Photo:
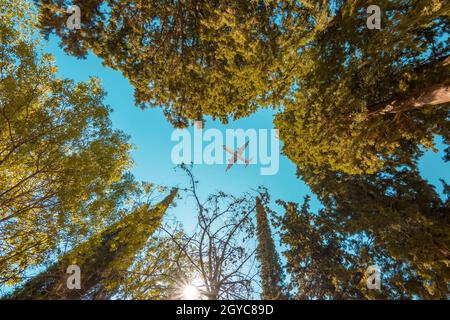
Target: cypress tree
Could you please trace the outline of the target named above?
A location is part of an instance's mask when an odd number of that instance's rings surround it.
[[[272,236],[266,210],[260,198],[261,197],[256,197],[256,206],[257,228],[258,247],[257,256],[260,263],[263,293],[262,294],[264,299],[269,300],[281,299],[286,298],[286,296],[283,291],[283,286],[282,271],[279,259]]]
[[[274,122],[284,146],[283,150],[287,157],[302,168],[308,166],[328,166],[330,170],[353,174],[374,174],[389,164],[388,157],[395,156],[406,158],[407,154],[399,147],[406,142],[415,148],[415,153],[419,154],[421,149],[434,150],[436,136],[442,136],[447,145],[450,140],[448,120],[450,101],[450,83],[448,75],[450,71],[450,50],[445,34],[449,27],[448,6],[442,1],[420,0],[396,1],[377,1],[382,17],[382,30],[371,30],[366,25],[369,15],[365,12],[372,2],[364,1],[324,1],[316,6],[312,2],[308,6],[321,8],[322,14],[302,10],[298,21],[315,21],[322,27],[312,40],[302,44],[300,38],[294,58],[293,77],[298,86],[285,98],[283,111],[278,113]]]
[[[164,107],[164,115],[177,127],[187,126],[190,120],[197,120],[207,115],[225,122],[229,119],[240,118],[251,114],[261,105],[268,105],[267,96],[278,79],[281,47],[276,40],[280,31],[274,20],[278,10],[278,1],[223,1],[129,1],[93,0],[73,1],[81,7],[81,29],[89,32],[73,32],[64,26],[68,16],[63,10],[62,5],[69,6],[69,1],[53,0],[35,0],[39,7],[39,25],[44,35],[57,34],[61,39],[61,44],[67,53],[77,57],[85,57],[89,51],[103,60],[104,64],[123,73],[135,89],[135,102],[140,107]]]
[[[310,168],[302,168],[302,176],[328,210],[327,218],[338,224],[345,234],[364,233],[378,250],[383,249],[388,256],[399,265],[398,269],[399,273],[398,279],[389,284],[398,294],[393,298],[447,299],[449,292],[448,284],[450,277],[448,262],[450,242],[449,225],[449,211],[448,202],[437,193],[434,187],[421,177],[416,166],[396,163],[391,160],[392,164],[381,172],[371,175],[349,175],[324,169],[317,173]],[[389,268],[382,266],[386,277]],[[384,277],[384,286],[389,285]]]
[[[60,258],[58,262],[54,264],[45,271],[38,275],[12,294],[10,298],[15,299],[106,299],[111,297],[120,286],[122,270],[126,270],[133,262],[137,252],[144,247],[149,237],[159,226],[164,213],[173,201],[177,193],[177,189],[173,189],[168,196],[154,207],[144,204],[138,207],[134,211],[99,234],[95,235]],[[81,289],[68,289],[67,282],[69,276],[66,272],[69,265],[76,265],[80,267],[81,275]]]

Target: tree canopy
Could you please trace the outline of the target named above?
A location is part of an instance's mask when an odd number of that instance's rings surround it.
[[[104,64],[122,72],[135,88],[135,99],[138,106],[162,106],[168,119],[176,126],[186,126],[189,119],[198,120],[207,115],[225,122],[230,118],[237,118],[251,114],[264,99],[277,72],[279,53],[276,37],[279,32],[274,19],[277,1],[217,1],[126,1],[88,0],[77,3],[81,9],[81,29],[71,31],[64,26],[67,19],[65,11],[69,6],[69,1],[44,0],[36,2],[40,5],[40,25],[45,35],[55,32],[61,37],[61,44],[67,52],[78,57],[84,57],[90,50],[103,60]]]
[[[378,1],[382,16],[382,30],[367,28],[369,2],[360,0],[306,1],[281,0],[267,1],[119,1],[91,0],[81,3],[81,30],[70,30],[65,26],[67,1],[43,0],[37,2],[40,7],[40,27],[45,35],[57,33],[66,52],[82,58],[90,51],[100,57],[106,65],[121,71],[135,88],[136,103],[141,106],[161,106],[170,121],[177,127],[187,126],[189,121],[211,116],[224,122],[251,114],[259,107],[270,106],[279,110],[275,124],[285,145],[283,150],[293,162],[302,165],[328,165],[332,169],[354,174],[373,173],[382,168],[386,157],[401,152],[399,145],[406,141],[416,148],[434,148],[434,135],[443,136],[448,142],[449,64],[447,8],[443,2],[434,0],[412,0],[395,3],[391,1]]]
[[[448,296],[448,282],[450,277],[448,268],[450,239],[448,231],[449,225],[448,189],[447,200],[442,200],[433,187],[420,177],[416,167],[393,163],[387,170],[371,175],[350,175],[323,168],[320,173],[312,170],[303,170],[303,177],[327,209],[326,216],[334,223],[336,230],[341,230],[346,234],[364,234],[371,238],[375,248],[382,248],[388,257],[402,266],[404,273],[395,283],[400,287],[396,291],[410,298],[417,296],[427,299],[433,298],[444,299]]]
[[[131,147],[125,134],[112,128],[109,118],[110,108],[102,103],[105,94],[97,78],[84,83],[75,83],[71,80],[55,77],[56,69],[50,55],[42,55],[38,51],[39,40],[24,33],[15,22],[14,16],[0,20],[0,225],[0,278],[2,283],[13,284],[20,282],[26,270],[51,260],[54,255],[73,241],[81,240],[120,217],[127,201],[136,201],[142,193],[142,188],[128,171],[132,163],[129,153]]]
[[[135,257],[144,246],[151,235],[159,226],[166,210],[172,203],[177,193],[177,189],[173,189],[167,197],[153,207],[146,203],[137,207],[129,214],[102,232],[93,236],[64,255],[57,262],[42,273],[33,278],[22,287],[11,294],[11,299],[104,299],[111,298],[123,283],[124,275],[129,267],[133,264]],[[72,289],[67,287],[67,268],[72,265],[77,265],[80,269],[80,280],[83,280],[79,289]]]
[[[327,166],[332,170],[353,174],[374,173],[382,168],[389,156],[396,154],[405,158],[412,157],[400,146],[406,143],[410,145],[409,151],[413,154],[419,152],[420,148],[433,149],[435,135],[443,136],[448,144],[449,134],[448,113],[450,100],[448,75],[450,70],[449,49],[447,43],[449,22],[448,17],[448,7],[442,1],[378,1],[382,14],[382,30],[371,30],[366,27],[368,1],[337,1],[329,24],[315,36],[313,40],[300,48],[296,68],[292,71],[296,86],[295,91],[284,100],[284,110],[276,116],[275,125],[280,131],[280,137],[284,143],[284,153],[299,166]]]
[[[23,0],[0,0],[0,285],[15,288],[11,298],[65,299],[69,298],[186,299],[185,288],[209,299],[240,299],[261,296],[265,299],[449,299],[450,266],[450,187],[445,180],[441,193],[421,175],[417,163],[426,150],[437,150],[435,141],[440,138],[447,147],[444,160],[450,160],[449,108],[450,104],[449,6],[445,1],[433,0],[376,1],[381,10],[381,30],[367,27],[369,0],[298,1],[294,0],[83,0],[35,0],[37,8]],[[56,76],[57,68],[51,55],[40,53],[41,36],[57,35],[66,53],[83,59],[93,52],[105,65],[121,72],[133,87],[137,107],[160,107],[173,126],[180,128],[207,117],[227,123],[269,106],[277,111],[273,122],[283,143],[283,153],[296,165],[298,174],[320,201],[320,209],[311,211],[309,195],[301,202],[279,200],[280,213],[273,209],[267,189],[235,196],[218,191],[201,198],[190,166],[181,166],[189,178],[189,188],[175,188],[161,201],[160,196],[168,190],[147,182],[138,182],[130,172],[132,165],[130,137],[113,127],[110,118],[112,109],[103,103],[106,93],[97,77],[81,83]],[[196,229],[186,233],[177,221],[163,221],[163,217],[177,195],[180,189],[194,202]],[[74,264],[82,267],[83,289],[69,290],[65,286],[67,266]],[[370,290],[366,284],[369,266],[380,266],[384,283],[380,289]],[[71,30],[67,27],[68,7],[73,4],[80,6],[81,29]]]

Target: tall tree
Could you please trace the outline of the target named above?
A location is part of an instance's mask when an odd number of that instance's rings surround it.
[[[179,298],[181,289],[185,285],[189,285],[189,275],[195,274],[188,257],[184,253],[177,245],[181,243],[186,239],[186,235],[179,226],[174,227],[174,220],[168,220],[148,241],[144,249],[136,256],[132,267],[128,270],[124,270],[121,286],[115,296],[120,299],[145,300],[165,300]],[[175,229],[180,231],[176,232],[170,232],[170,236],[166,235],[166,231]]]
[[[262,201],[263,200],[267,203],[267,196],[262,199],[259,195],[256,199],[256,210],[257,232],[258,245],[257,256],[260,264],[261,272],[262,290],[263,288],[262,297],[268,300],[283,299],[287,298],[284,292],[283,283],[283,271],[281,267],[278,254],[274,243],[266,210]]]
[[[429,270],[425,273],[417,268],[417,263],[422,257],[417,256],[414,259],[398,253],[407,249],[402,247],[401,238],[394,242],[390,239],[380,239],[379,232],[374,220],[370,226],[364,224],[359,228],[349,228],[348,224],[351,219],[341,211],[337,211],[333,206],[327,206],[315,213],[311,212],[309,208],[309,196],[302,204],[279,202],[285,210],[282,214],[278,216],[276,225],[282,242],[286,249],[283,253],[287,262],[287,270],[290,281],[290,291],[295,299],[404,299],[429,298],[444,298],[446,293],[435,291],[436,280],[427,276],[434,273]],[[376,288],[369,286],[374,271],[373,267],[379,270],[380,287]],[[356,219],[358,225],[362,224],[361,219]],[[440,280],[437,288],[445,283]],[[423,238],[423,233],[415,238]]]
[[[279,53],[279,46],[275,38],[279,32],[276,21],[277,1],[246,0],[237,2],[233,0],[195,1],[190,0],[162,1],[151,1],[135,0],[131,1],[87,0],[81,1],[37,0],[40,10],[40,26],[45,35],[55,32],[61,39],[61,43],[67,52],[78,57],[84,57],[90,50],[104,61],[106,65],[122,72],[135,88],[135,100],[140,107],[155,106],[163,107],[167,117],[175,126],[186,126],[188,119],[198,120],[205,114],[226,122],[229,118],[238,118],[252,113],[259,104],[263,104],[272,82],[277,80]],[[69,15],[65,12],[71,3],[81,7],[81,29],[71,31],[65,26]]]
[[[300,12],[314,21],[326,21],[309,42],[300,43],[293,59],[299,61],[291,72],[296,84],[291,93],[284,101],[284,110],[276,116],[275,124],[284,143],[283,151],[297,165],[299,173],[325,205],[329,216],[333,216],[343,233],[348,236],[365,234],[383,251],[377,257],[387,256],[386,264],[390,264],[399,272],[390,284],[392,297],[445,298],[448,294],[448,217],[448,202],[444,203],[429,184],[420,177],[416,163],[423,150],[433,148],[436,136],[443,136],[445,144],[449,142],[449,65],[448,28],[448,5],[438,1],[377,1],[382,13],[382,30],[370,30],[366,24],[369,14],[365,11],[372,1],[329,1],[326,5],[317,2],[316,8],[323,11],[324,15],[313,15],[307,11]]]
[[[324,13],[328,23],[307,43],[299,43],[299,49],[296,54],[297,63],[291,72],[296,84],[292,92],[284,101],[284,109],[276,118],[275,124],[284,143],[284,153],[299,166],[327,166],[332,170],[353,174],[374,173],[383,167],[388,157],[396,154],[405,158],[412,155],[402,153],[401,144],[407,142],[418,152],[421,147],[428,149],[433,148],[435,136],[443,136],[447,144],[450,138],[448,121],[450,97],[450,85],[448,76],[450,69],[448,38],[448,6],[445,2],[429,0],[412,0],[397,2],[384,0],[375,2],[358,0],[344,1],[329,1],[329,9]],[[377,4],[381,8],[382,30],[370,30],[366,24],[370,15],[366,11],[371,4]],[[315,20],[319,18],[307,12],[301,13]]]
[[[414,297],[446,299],[449,293],[448,282],[450,278],[448,263],[450,256],[449,212],[448,201],[443,201],[431,185],[421,178],[415,166],[406,166],[402,163],[392,163],[387,169],[372,175],[361,175],[353,176],[323,168],[319,171],[313,168],[302,168],[303,177],[327,208],[327,214],[345,234],[364,234],[370,238],[376,247],[383,248],[385,254],[400,265],[404,272],[396,283],[398,291],[405,297]]]
[[[285,210],[283,214],[277,216],[276,225],[280,233],[281,240],[286,249],[283,253],[285,257],[290,281],[289,289],[295,299],[347,299],[364,297],[359,290],[357,281],[352,276],[358,269],[351,263],[352,259],[351,255],[345,251],[343,244],[344,237],[333,230],[326,220],[322,221],[309,211],[309,197],[307,197],[299,210],[297,203],[278,202]]]
[[[50,55],[40,54],[38,48],[39,40],[26,24],[33,21],[32,10],[20,4],[20,0],[0,1],[1,18],[0,23],[0,284],[13,285],[19,283],[27,270],[41,265],[60,253],[68,242],[78,242],[117,220],[127,200],[131,201],[141,193],[140,187],[128,171],[133,163],[129,153],[131,146],[125,133],[113,129],[109,117],[111,109],[103,104],[105,94],[97,78],[81,84],[56,77],[56,68]]]
[[[245,299],[257,297],[255,287],[257,279],[256,244],[254,237],[255,229],[254,222],[255,206],[254,195],[244,194],[237,197],[223,192],[219,192],[209,195],[204,201],[198,196],[197,183],[189,166],[181,165],[181,169],[185,171],[189,178],[189,187],[184,190],[194,199],[196,208],[197,226],[191,234],[184,234],[181,238],[176,236],[180,233],[167,228],[162,228],[172,239],[178,248],[179,255],[187,264],[182,264],[178,274],[179,278],[178,287],[173,298],[185,298],[184,287],[195,289],[198,294],[197,298],[214,300],[221,299]]]
[[[149,237],[159,226],[162,218],[167,209],[172,203],[177,193],[177,189],[173,189],[165,199],[153,207],[145,204],[136,208],[128,215],[99,234],[93,236],[87,241],[74,248],[58,260],[58,262],[31,280],[11,295],[12,299],[98,299],[110,298],[118,289],[122,282],[123,274],[132,264],[136,255],[145,245]],[[67,285],[67,268],[71,265],[79,266],[81,273],[81,289],[70,289]]]

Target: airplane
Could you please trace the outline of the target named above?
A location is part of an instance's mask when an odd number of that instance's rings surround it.
[[[242,160],[245,164],[245,167],[247,167],[249,163],[250,163],[252,159],[248,160],[244,157],[242,155],[243,151],[244,152],[248,145],[250,141],[248,141],[236,151],[229,149],[224,145],[223,146],[224,150],[229,153],[233,155],[233,157],[229,158],[228,163],[228,165],[225,171],[228,171],[238,159]]]

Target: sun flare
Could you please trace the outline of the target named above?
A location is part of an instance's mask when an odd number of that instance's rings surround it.
[[[195,300],[199,299],[199,291],[196,286],[189,284],[191,285],[186,285],[183,289],[183,299],[188,300]]]

